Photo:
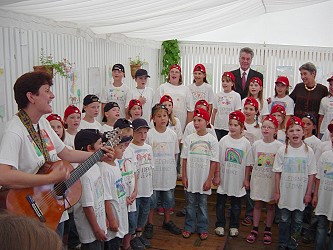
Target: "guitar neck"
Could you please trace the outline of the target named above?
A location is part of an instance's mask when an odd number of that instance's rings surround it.
[[[69,179],[63,182],[64,185],[65,183],[66,188],[69,188],[70,187],[81,177],[96,163],[103,157],[104,153],[105,152],[101,149],[99,149],[90,156],[86,161],[82,163],[76,168],[71,172],[71,175]],[[114,140],[110,140],[104,145],[113,147],[119,141],[112,139]],[[58,184],[61,185],[61,184],[62,183]]]

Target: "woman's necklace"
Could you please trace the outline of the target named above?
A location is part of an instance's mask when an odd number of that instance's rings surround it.
[[[315,84],[312,88],[308,88],[306,85],[305,83],[304,85],[305,89],[308,91],[312,91],[316,88],[317,84],[316,82]]]

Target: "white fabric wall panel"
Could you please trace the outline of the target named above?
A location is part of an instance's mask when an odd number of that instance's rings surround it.
[[[210,82],[215,92],[221,91],[221,76],[223,72],[231,69],[235,69],[239,67],[239,53],[240,49],[246,46],[251,47],[254,52],[254,57],[252,62],[253,68],[258,68],[264,75],[264,97],[271,97],[274,93],[275,81],[277,77],[277,67],[286,66],[291,66],[293,73],[290,78],[292,87],[297,83],[301,81],[298,69],[301,65],[307,62],[311,62],[315,64],[318,70],[316,80],[322,84],[327,85],[326,79],[333,74],[333,48],[322,48],[295,46],[265,45],[255,44],[238,44],[222,43],[190,42],[180,42],[182,73],[185,85],[192,83],[193,79],[192,71],[195,64],[202,63],[209,66],[212,65],[212,69],[207,67],[208,74],[212,74],[212,81]]]

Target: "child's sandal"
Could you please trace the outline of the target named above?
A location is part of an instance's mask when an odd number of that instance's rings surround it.
[[[272,233],[269,231],[264,231],[264,235],[263,242],[265,245],[270,245],[272,242],[272,237],[271,239]]]
[[[199,236],[201,240],[206,240],[208,237],[208,233],[206,232],[200,233],[200,236]]]
[[[251,244],[253,244],[256,240],[258,235],[258,231],[254,230],[251,230],[250,234],[248,235],[246,241]]]
[[[189,238],[191,236],[191,232],[185,230],[182,232],[182,236],[185,238]]]

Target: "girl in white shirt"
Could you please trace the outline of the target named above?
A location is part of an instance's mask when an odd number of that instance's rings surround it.
[[[129,101],[128,108],[128,114],[130,121],[132,121],[138,118],[141,118],[143,114],[142,105],[141,101],[140,101],[137,99],[133,99]]]
[[[272,244],[271,228],[274,218],[275,209],[274,194],[274,189],[275,185],[273,167],[274,159],[276,152],[283,144],[274,138],[278,128],[278,122],[276,118],[271,115],[267,115],[264,119],[261,129],[263,139],[255,142],[252,146],[252,153],[254,165],[252,171],[250,186],[251,191],[250,194],[251,199],[254,200],[253,223],[253,228],[247,238],[247,242],[251,244],[255,242],[258,236],[258,229],[263,205],[266,204],[266,211],[267,215],[266,220],[266,226],[264,233],[263,243],[267,245]],[[249,171],[246,176],[250,177]]]
[[[251,145],[257,140],[259,140],[261,137],[260,123],[258,122],[259,110],[259,104],[256,99],[252,97],[245,98],[243,110],[245,116],[245,120],[244,124],[246,129],[243,134],[250,141]]]
[[[228,134],[229,130],[228,129],[228,117],[231,112],[237,110],[241,110],[241,99],[240,94],[234,91],[235,80],[235,76],[230,72],[224,72],[222,76],[222,84],[223,90],[215,95],[213,106],[213,111],[211,121],[212,125],[214,125],[218,140],[219,140],[223,137]]]
[[[69,105],[65,110],[64,115],[64,125],[66,129],[64,143],[74,149],[74,139],[80,125],[81,119],[81,114],[80,109],[73,105]]]
[[[329,91],[328,96],[327,96],[323,98],[322,99],[320,104],[319,113],[318,125],[320,138],[323,136],[329,123],[333,118],[333,76],[332,76],[326,80],[329,82]]]
[[[271,110],[271,115],[275,117],[278,121],[278,130],[276,135],[276,139],[284,144],[285,144],[286,136],[285,131],[286,113],[285,107],[279,104],[277,104],[273,106]]]
[[[305,207],[311,200],[311,195],[314,177],[316,173],[316,160],[312,149],[305,144],[302,140],[304,133],[303,129],[304,125],[301,119],[295,116],[291,116],[286,125],[286,132],[287,138],[285,146],[279,148],[275,157],[273,168],[273,172],[275,172],[275,201],[277,202],[280,209],[279,234],[279,247],[282,248],[296,249],[298,244],[297,242],[301,234],[303,214]]]

